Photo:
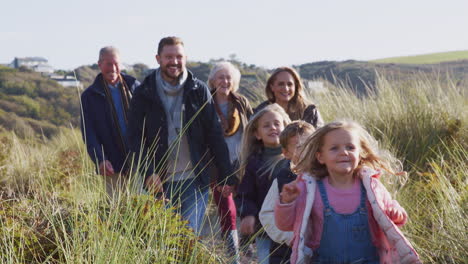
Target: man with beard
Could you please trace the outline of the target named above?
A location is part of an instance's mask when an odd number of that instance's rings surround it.
[[[131,102],[130,113],[129,135],[131,150],[135,153],[135,157],[140,172],[145,175],[145,185],[148,191],[161,194],[170,201],[171,206],[175,204],[184,219],[188,220],[188,225],[199,235],[207,203],[210,181],[208,166],[210,162],[214,162],[221,174],[218,180],[218,188],[226,197],[231,193],[236,182],[230,162],[228,150],[210,93],[205,83],[195,78],[191,72],[186,69],[187,58],[182,40],[176,37],[165,37],[159,43],[156,59],[160,67],[146,77],[142,84],[137,89]]]
[[[120,73],[120,54],[117,48],[109,46],[101,48],[99,55],[98,66],[101,72],[95,79],[94,83],[83,92],[81,96],[82,109],[81,124],[81,129],[88,153],[93,162],[96,164],[98,173],[105,177],[107,193],[112,196],[121,186],[120,172],[126,172],[127,168],[125,164],[129,150],[127,136],[128,114],[129,105],[132,94],[135,88],[139,83],[134,77]]]

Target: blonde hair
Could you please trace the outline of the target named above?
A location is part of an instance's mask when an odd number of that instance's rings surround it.
[[[396,174],[401,171],[401,162],[387,151],[379,148],[376,139],[369,134],[362,126],[355,122],[351,121],[334,121],[336,122],[329,123],[315,131],[312,135],[305,143],[303,150],[301,152],[299,161],[294,169],[299,172],[307,172],[318,178],[325,178],[328,174],[327,167],[319,162],[316,155],[320,151],[324,144],[324,137],[330,132],[339,129],[355,132],[359,139],[361,151],[360,154],[360,161],[358,167],[354,172],[353,176],[357,176],[356,174],[363,165],[374,169],[382,169],[391,174]]]
[[[208,85],[211,92],[214,93],[216,89],[214,85],[215,77],[216,73],[220,71],[221,70],[227,70],[230,74],[232,78],[232,92],[236,92],[238,90],[240,82],[241,74],[238,68],[233,65],[232,63],[225,61],[217,63],[216,63],[212,69],[211,70],[208,77]]]
[[[270,102],[275,103],[276,99],[272,90],[271,87],[276,80],[277,75],[282,72],[288,72],[294,78],[295,91],[294,95],[288,103],[288,107],[286,111],[292,120],[297,120],[302,118],[304,111],[309,103],[305,98],[303,94],[303,85],[299,75],[296,70],[290,67],[278,67],[272,74],[267,81],[266,85],[265,90],[267,97]]]
[[[288,115],[281,106],[275,103],[267,106],[252,116],[249,121],[247,125],[243,134],[240,155],[240,162],[239,177],[241,181],[243,177],[248,160],[251,155],[256,153],[260,153],[264,145],[262,141],[256,138],[255,133],[257,131],[260,118],[269,112],[277,113],[282,117],[283,121],[283,125],[286,126],[290,123],[290,119]],[[267,166],[262,167],[266,171],[270,171],[270,175],[276,164],[278,161],[274,161]]]

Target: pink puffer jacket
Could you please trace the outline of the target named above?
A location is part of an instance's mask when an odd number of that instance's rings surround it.
[[[369,221],[371,230],[379,230],[379,232],[373,234],[373,239],[379,251],[380,258],[380,262],[384,264],[405,264],[422,263],[418,255],[410,243],[398,228],[385,213],[388,208],[395,205],[396,201],[392,200],[390,195],[386,189],[378,180],[380,173],[369,168],[363,168],[360,172],[360,176],[366,190],[368,200],[372,209],[372,216],[376,221]],[[292,249],[291,264],[296,264],[309,263],[313,251],[305,246],[305,235],[314,200],[316,187],[316,180],[308,174],[304,174],[301,181],[298,185],[301,192],[295,202],[288,204],[280,204],[278,200],[275,207],[275,223],[280,230],[294,232],[292,244]]]

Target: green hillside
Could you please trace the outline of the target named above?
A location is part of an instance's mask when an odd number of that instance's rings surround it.
[[[395,57],[379,59],[370,62],[385,63],[390,63],[413,64],[432,64],[444,62],[463,60],[468,60],[468,50],[463,50],[465,51],[460,51],[444,52],[427,54],[408,56]]]
[[[6,67],[0,67],[0,129],[14,130],[18,134],[22,136],[43,135],[50,137],[57,133],[60,126],[79,126],[79,101],[76,89],[63,87],[54,81],[37,73],[21,67],[19,70]]]

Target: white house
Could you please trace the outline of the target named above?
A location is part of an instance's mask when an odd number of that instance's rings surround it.
[[[23,66],[40,73],[49,74],[53,73],[54,71],[53,67],[48,64],[48,60],[42,57],[27,57],[21,58],[15,57],[11,64],[10,62],[10,67],[14,68],[18,68],[22,66]]]
[[[84,88],[83,87],[83,86],[79,80],[72,76],[54,75],[50,75],[50,79],[57,81],[59,84],[65,87],[77,87],[80,89]]]
[[[323,81],[315,80],[304,80],[305,87],[310,91],[317,93],[322,93],[327,92],[328,89],[326,87]]]

